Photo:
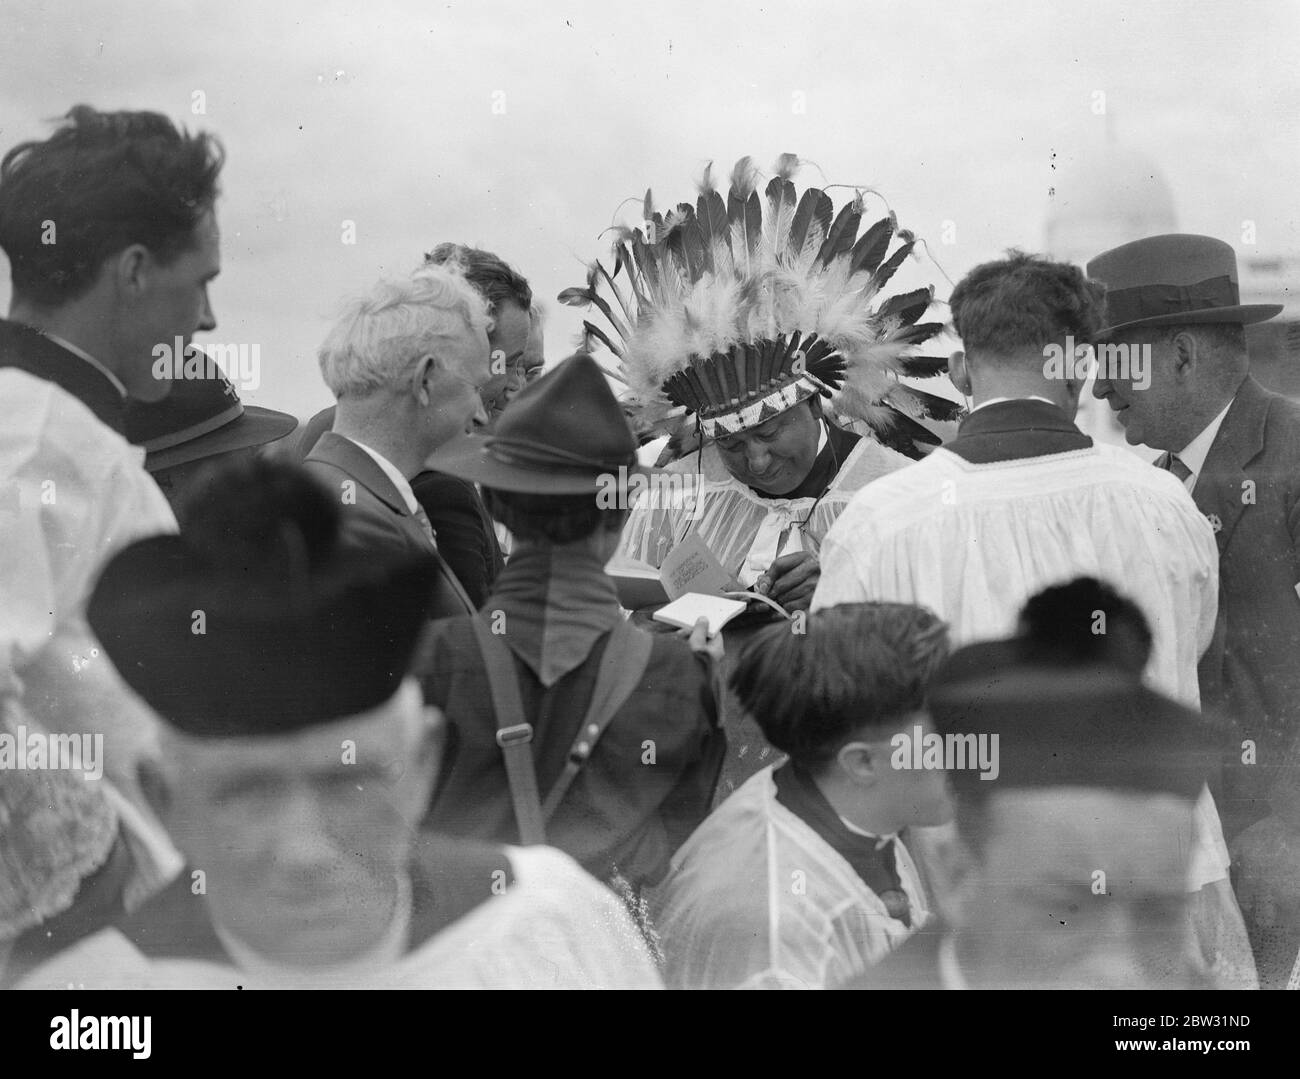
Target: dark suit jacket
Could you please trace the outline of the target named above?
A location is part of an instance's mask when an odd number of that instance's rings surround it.
[[[1255,776],[1245,789],[1251,799],[1262,798],[1279,758],[1300,731],[1300,597],[1295,590],[1300,578],[1300,405],[1265,390],[1248,376],[1228,410],[1193,490],[1194,501],[1216,527],[1220,561],[1219,617],[1214,640],[1202,660],[1199,673],[1204,707],[1221,709],[1236,725],[1236,734],[1258,743],[1258,767],[1241,769],[1241,777]],[[1251,815],[1263,815],[1262,804]]]
[[[415,496],[428,517],[435,533],[439,552],[476,607],[481,606],[504,565],[504,558],[482,499],[473,483],[438,472],[424,471],[415,476],[411,482]],[[295,433],[293,450],[301,460],[308,456],[322,435],[332,429],[336,409],[332,406],[315,414]]]
[[[505,563],[490,517],[476,486],[470,481],[436,471],[423,471],[411,480],[413,492],[428,516],[436,535],[439,550],[476,606],[482,607]]]
[[[435,587],[430,616],[436,618],[472,613],[475,609],[458,581],[429,541],[415,516],[409,512],[399,491],[370,455],[348,439],[333,432],[324,432],[306,459],[304,467],[340,500],[343,513],[343,537],[346,544],[361,549],[387,549],[401,555],[424,553],[438,559],[439,575]],[[349,482],[355,486],[345,489],[344,484]]]

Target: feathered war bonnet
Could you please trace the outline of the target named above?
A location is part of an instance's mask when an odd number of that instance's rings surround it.
[[[933,287],[881,299],[881,292],[916,245],[912,233],[898,229],[893,213],[859,233],[864,211],[862,191],[835,215],[831,198],[822,190],[808,187],[800,197],[791,179],[800,163],[795,155],[783,154],[763,195],[757,190],[758,172],[749,156],[736,163],[725,199],[713,186],[706,168],[695,207],[683,202],[665,214],[656,211],[647,190],[641,228],[617,227],[610,271],[598,260],[589,266],[586,287],[566,289],[558,298],[565,304],[598,308],[610,329],[583,322],[587,347],[599,340],[618,360],[613,375],[628,386],[623,405],[642,438],[668,433],[680,438],[691,414],[705,438],[723,437],[757,426],[818,393],[830,399],[832,410],[843,418],[862,420],[879,441],[916,458],[941,440],[917,420],[958,418],[959,406],[899,382],[899,375],[930,377],[947,370],[946,358],[914,355],[916,347],[943,331],[943,322],[919,322],[933,302]]]

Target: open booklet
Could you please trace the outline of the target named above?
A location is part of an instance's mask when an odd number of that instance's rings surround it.
[[[622,606],[633,609],[667,603],[654,617],[669,624],[690,628],[700,616],[708,618],[711,635],[755,604],[764,605],[785,619],[793,617],[786,609],[766,595],[743,589],[722,566],[698,534],[692,532],[668,554],[659,570],[644,563],[614,560],[605,569],[614,578]]]

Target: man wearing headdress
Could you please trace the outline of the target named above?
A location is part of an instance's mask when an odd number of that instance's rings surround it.
[[[694,531],[742,586],[766,592],[788,608],[807,609],[818,580],[820,541],[857,488],[921,455],[918,445],[940,441],[913,417],[952,419],[957,406],[901,384],[898,375],[937,375],[947,361],[910,355],[916,346],[940,332],[943,324],[918,322],[933,302],[929,287],[876,302],[916,242],[890,215],[858,234],[863,212],[862,193],[835,215],[829,194],[813,187],[798,196],[792,179],[799,159],[785,153],[761,198],[751,158],[737,162],[726,197],[712,188],[707,170],[697,202],[658,214],[647,191],[643,229],[619,228],[612,273],[594,262],[585,287],[565,290],[561,302],[599,308],[613,332],[585,323],[588,335],[603,342],[619,359],[619,376],[631,390],[624,403],[642,435],[670,434],[668,471],[697,478],[693,498],[652,488],[635,507],[625,531],[620,556],[657,566]],[[871,436],[858,435],[836,420],[863,423]],[[903,242],[886,258],[895,235]]]

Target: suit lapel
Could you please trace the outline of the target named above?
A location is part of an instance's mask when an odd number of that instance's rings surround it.
[[[306,460],[315,460],[330,464],[341,469],[365,487],[394,512],[403,517],[412,517],[400,492],[371,456],[350,440],[331,431],[324,432],[308,455]]]
[[[1243,494],[1248,477],[1244,469],[1264,448],[1265,422],[1270,397],[1249,375],[1239,389],[1214,440],[1192,492],[1194,501],[1214,526],[1220,555],[1224,551],[1244,508]]]
[[[446,586],[462,606],[465,613],[474,613],[475,606],[459,581],[429,539],[414,515],[410,513],[400,492],[371,456],[350,440],[331,431],[326,431],[321,436],[305,460],[322,462],[340,469],[360,483],[397,516],[404,531],[409,534],[415,547],[433,553],[437,559],[439,572]]]

